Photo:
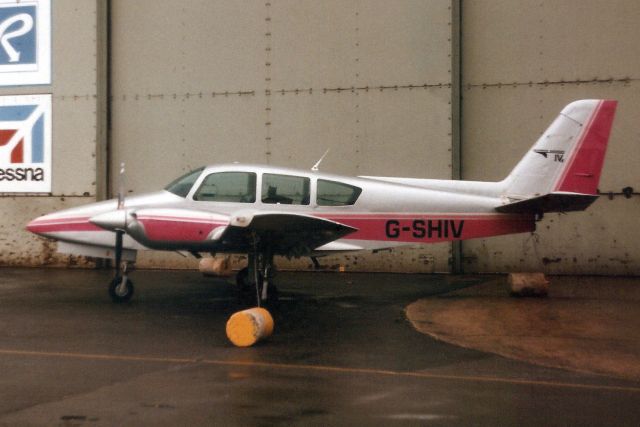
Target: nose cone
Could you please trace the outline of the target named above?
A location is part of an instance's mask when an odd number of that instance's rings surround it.
[[[68,233],[100,230],[99,228],[88,222],[87,216],[79,215],[68,215],[66,211],[45,215],[37,218],[29,222],[26,226],[27,231],[43,236],[58,239],[62,238]]]
[[[50,224],[49,215],[44,215],[33,220],[28,223],[25,228],[28,231],[35,234],[42,234],[45,230],[45,225]]]
[[[89,218],[89,222],[102,228],[108,230],[118,230],[116,229],[124,230],[126,227],[129,215],[126,210],[122,209],[103,213],[93,216]]]
[[[39,235],[57,240],[70,240],[78,236],[78,233],[104,231],[100,227],[89,222],[89,219],[101,213],[113,211],[116,209],[116,202],[112,200],[108,201],[88,204],[58,211],[41,216],[33,220],[26,225],[26,230]]]

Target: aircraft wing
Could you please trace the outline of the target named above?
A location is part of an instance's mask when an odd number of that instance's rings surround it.
[[[358,230],[357,229],[337,222],[304,214],[255,211],[243,211],[232,215],[228,225],[214,234],[212,238],[218,241],[222,247],[231,252],[235,250],[245,252],[256,245],[258,249],[267,248],[277,255],[292,256],[300,256],[309,254],[316,248],[339,239]]]
[[[107,230],[124,229],[128,235],[146,248],[161,250],[185,250],[197,252],[208,251],[234,253],[244,253],[256,251],[269,252],[275,255],[294,256],[308,255],[315,249],[356,231],[358,229],[334,221],[309,215],[271,211],[243,210],[230,215],[221,213],[179,208],[144,208],[132,210],[115,210],[90,217],[89,222]]]

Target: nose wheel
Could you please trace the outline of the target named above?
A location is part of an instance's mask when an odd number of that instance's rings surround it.
[[[126,261],[121,261],[121,257],[119,254],[115,257],[117,261],[116,266],[115,276],[110,283],[108,289],[109,295],[114,303],[126,303],[131,299],[134,293],[134,287],[133,282],[129,279],[128,274],[133,271],[133,265]]]
[[[110,283],[108,289],[109,295],[114,303],[124,303],[129,301],[132,297],[134,293],[134,286],[132,281],[128,279],[127,275],[117,275]]]

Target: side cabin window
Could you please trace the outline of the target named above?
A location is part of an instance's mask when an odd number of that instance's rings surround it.
[[[254,203],[256,200],[256,174],[245,172],[219,172],[208,175],[203,181],[200,187],[193,198],[198,201],[222,202],[245,203]]]
[[[317,204],[320,206],[343,206],[352,205],[356,202],[363,189],[350,185],[333,181],[319,179],[317,186]]]
[[[275,174],[268,174],[264,173],[262,181],[262,202],[269,204],[281,204],[304,205],[308,205],[310,200],[310,178]]]

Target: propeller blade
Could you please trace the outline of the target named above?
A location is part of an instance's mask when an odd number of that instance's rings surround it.
[[[125,197],[124,192],[125,182],[124,184],[125,176],[125,164],[123,161],[120,166],[119,178],[118,195],[118,209],[122,209],[124,206],[124,201]]]
[[[122,258],[123,246],[123,236],[125,232],[119,229],[115,231],[116,235],[115,250],[115,264],[116,272],[120,273],[120,267]]]
[[[126,212],[123,212],[123,215],[115,215],[118,216],[122,216],[122,218],[111,218],[107,218],[111,221],[106,221],[106,226],[113,226],[116,235],[115,248],[115,266],[116,276],[120,278],[121,270],[121,264],[123,248],[123,237],[125,233],[124,229],[126,228]],[[125,197],[124,192],[125,182],[124,184],[125,174],[125,164],[123,161],[120,165],[118,192],[118,202],[117,209],[121,212],[124,208],[124,201]],[[120,220],[122,220],[123,224],[119,224]],[[113,213],[111,213],[112,217]]]

